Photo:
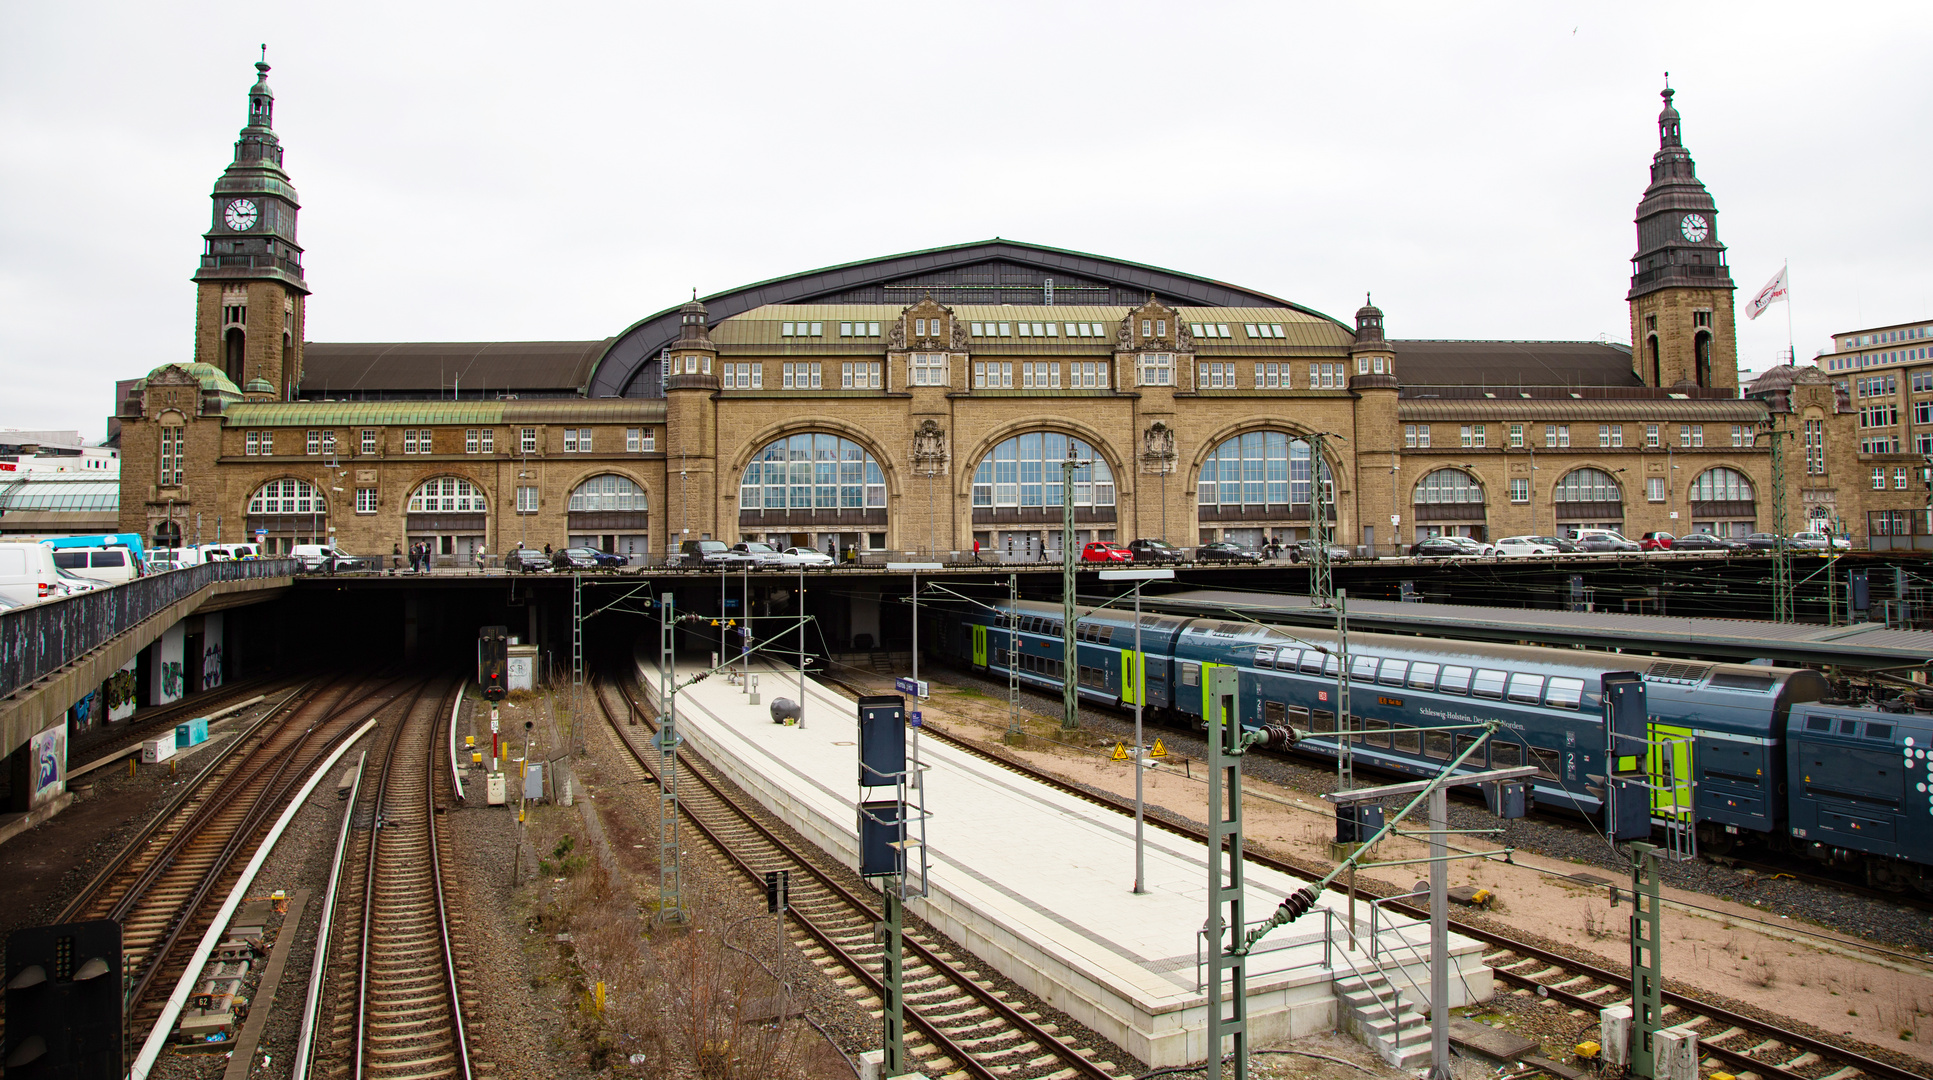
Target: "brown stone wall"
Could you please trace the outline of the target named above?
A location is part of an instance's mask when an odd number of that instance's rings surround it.
[[[1695,347],[1695,312],[1708,309],[1712,314],[1711,387],[1738,388],[1736,332],[1732,290],[1671,287],[1647,294],[1630,303],[1634,368],[1646,384],[1669,386],[1696,381]],[[1660,382],[1653,382],[1647,345],[1649,318],[1656,316],[1656,333],[1659,339]]]

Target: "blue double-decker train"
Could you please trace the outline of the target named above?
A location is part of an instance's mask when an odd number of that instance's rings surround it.
[[[1873,885],[1933,893],[1933,794],[1926,753],[1933,745],[1933,717],[1824,704],[1828,682],[1812,669],[1662,659],[1612,653],[1375,634],[1349,635],[1349,722],[1337,722],[1339,652],[1332,631],[1160,614],[1142,615],[1139,660],[1131,612],[1077,608],[1075,674],[1079,696],[1092,703],[1131,708],[1138,693],[1155,723],[1201,727],[1210,670],[1222,666],[1239,672],[1241,721],[1265,733],[1264,745],[1334,758],[1343,731],[1355,762],[1400,774],[1433,775],[1481,737],[1476,725],[1498,720],[1498,730],[1462,766],[1468,770],[1534,765],[1533,791],[1538,804],[1601,816],[1606,743],[1600,686],[1604,674],[1635,670],[1644,680],[1654,746],[1644,767],[1653,776],[1654,821],[1695,827],[1702,850],[1719,853],[1750,841],[1832,863],[1861,865]],[[1062,607],[1024,601],[930,614],[925,628],[936,650],[953,661],[1058,692],[1064,676]]]

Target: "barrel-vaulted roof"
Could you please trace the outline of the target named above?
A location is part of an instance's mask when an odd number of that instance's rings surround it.
[[[989,240],[858,261],[754,283],[702,298],[712,324],[771,304],[911,304],[927,294],[946,304],[991,304],[1132,306],[1152,294],[1170,306],[1288,309],[1334,323],[1329,316],[1273,296],[1212,279],[1100,256],[997,238]],[[618,336],[597,363],[586,392],[592,397],[657,395],[656,379],[643,377],[663,349],[679,336],[679,307],[669,307],[637,323]]]

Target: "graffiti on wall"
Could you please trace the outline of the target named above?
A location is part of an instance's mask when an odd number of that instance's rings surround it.
[[[109,722],[128,718],[135,712],[137,689],[136,669],[137,661],[131,659],[125,666],[118,670],[103,683],[102,692],[105,700],[106,718]]]

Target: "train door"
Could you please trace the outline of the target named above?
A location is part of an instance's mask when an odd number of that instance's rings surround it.
[[[1120,668],[1120,700],[1123,705],[1133,705],[1139,700],[1145,707],[1145,658],[1136,654],[1133,649],[1122,649]]]
[[[1693,822],[1693,737],[1690,728],[1653,723],[1649,725],[1648,772],[1652,789],[1652,818],[1684,824]]]
[[[971,642],[972,662],[974,666],[983,668],[988,665],[987,626],[975,623],[971,628]]]

